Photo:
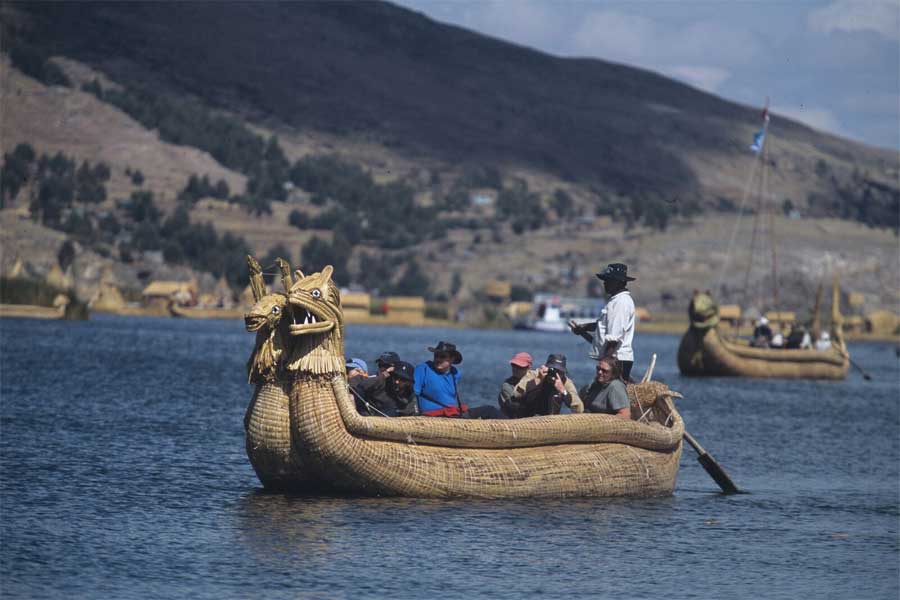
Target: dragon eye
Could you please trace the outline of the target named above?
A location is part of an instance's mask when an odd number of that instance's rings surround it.
[[[311,291],[311,295],[312,297],[317,299],[321,297],[321,291],[318,289],[314,289]]]
[[[272,309],[272,313],[277,315],[278,314],[280,313],[280,307],[276,306],[275,305]]]

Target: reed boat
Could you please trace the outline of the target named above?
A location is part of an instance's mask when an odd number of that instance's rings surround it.
[[[70,298],[63,294],[58,294],[53,302],[53,306],[30,305],[20,304],[0,304],[0,318],[21,318],[55,320],[84,320],[88,318],[88,311],[86,306],[79,302],[72,302]]]
[[[849,369],[850,359],[842,334],[842,318],[839,311],[839,289],[836,279],[833,288],[831,346],[826,350],[751,347],[735,339],[726,339],[719,327],[720,318],[719,309],[710,292],[695,292],[689,307],[690,324],[680,343],[677,359],[681,373],[690,376],[737,376],[761,378],[826,379],[844,379]],[[738,210],[728,250],[715,288],[723,291],[724,274],[729,271],[733,248],[748,198],[755,197],[754,218],[750,247],[741,253],[748,258],[740,293],[743,303],[750,301],[751,289],[756,291],[753,306],[773,308],[776,315],[780,313],[775,214],[778,210],[767,188],[768,174],[773,162],[769,157],[771,131],[768,98],[762,113],[762,127],[755,135],[750,148],[755,155]],[[771,264],[763,282],[750,285],[755,258],[770,255]],[[818,338],[818,317],[821,295],[821,285],[815,303],[812,332]],[[769,252],[760,252],[756,242],[762,239],[770,240]],[[765,236],[757,233],[765,229]]]
[[[831,346],[827,350],[755,348],[724,339],[717,326],[719,322],[718,306],[708,293],[696,293],[692,299],[689,310],[690,324],[680,343],[677,356],[679,369],[682,374],[690,376],[736,376],[760,378],[824,379],[837,380],[844,379],[849,369],[849,354],[842,336],[836,296],[833,304],[836,316],[832,320]]]
[[[260,285],[258,302],[245,319],[248,330],[257,332],[257,343],[248,365],[250,379],[258,384],[245,419],[248,458],[265,488],[310,491],[334,490],[361,495],[390,495],[430,498],[467,497],[496,498],[598,496],[652,496],[672,494],[676,482],[684,432],[683,423],[671,400],[679,395],[657,381],[628,386],[634,420],[625,421],[609,415],[581,414],[534,417],[516,420],[478,420],[425,417],[388,418],[359,416],[349,395],[343,356],[343,319],[338,288],[331,281],[331,266],[306,277],[300,271],[288,294],[267,294]]]

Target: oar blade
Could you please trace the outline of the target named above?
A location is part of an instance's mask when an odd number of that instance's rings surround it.
[[[698,456],[698,460],[710,476],[712,477],[722,490],[724,494],[733,494],[740,493],[740,491],[719,464],[707,453],[703,453]]]

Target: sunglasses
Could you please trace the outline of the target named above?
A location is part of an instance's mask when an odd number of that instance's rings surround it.
[[[438,353],[434,355],[436,359],[441,360],[451,359],[453,358],[453,354],[447,353]]]

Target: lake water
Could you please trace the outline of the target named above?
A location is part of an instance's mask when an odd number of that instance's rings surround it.
[[[302,497],[264,493],[245,456],[242,419],[252,391],[245,381],[244,364],[253,342],[240,322],[97,317],[85,322],[1,320],[0,328],[0,595],[4,598],[507,598],[897,598],[900,593],[900,374],[893,344],[850,344],[851,353],[874,377],[868,383],[855,371],[843,382],[682,379],[674,362],[678,336],[637,334],[635,375],[642,374],[653,351],[659,356],[654,376],[685,394],[677,403],[688,428],[748,495],[723,496],[686,445],[675,495],[666,498],[617,500],[501,501]],[[570,334],[349,326],[347,352],[371,362],[383,350],[395,350],[412,363],[428,358],[425,348],[442,339],[456,343],[464,355],[462,397],[471,404],[493,403],[513,352],[527,350],[541,362],[550,351],[568,354],[571,375],[580,386],[592,376],[587,344]]]

